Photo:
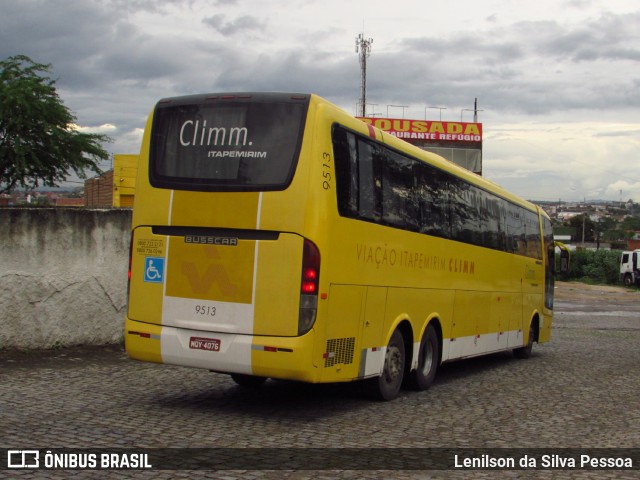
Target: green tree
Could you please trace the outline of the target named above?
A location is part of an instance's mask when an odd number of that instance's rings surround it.
[[[10,191],[17,187],[30,189],[40,186],[55,186],[66,179],[72,169],[80,178],[86,178],[86,170],[102,173],[98,166],[98,161],[108,159],[108,152],[101,147],[101,143],[111,141],[109,136],[83,133],[74,128],[76,118],[62,102],[57,93],[54,80],[49,77],[51,66],[35,63],[28,56],[16,55],[0,62],[0,193]]]
[[[566,222],[565,225],[576,229],[576,235],[575,242],[581,242],[583,238],[583,226],[584,228],[584,240],[587,242],[594,242],[596,235],[595,236],[596,228],[593,221],[589,218],[587,214],[581,214],[573,217]]]
[[[623,232],[623,237],[628,239],[633,237],[635,231],[640,231],[640,218],[631,216],[627,216],[629,217],[625,217],[621,223],[620,228]]]
[[[614,218],[610,217],[603,217],[600,221],[596,223],[596,232],[600,234],[601,239],[604,241],[613,241],[618,240],[620,236],[620,232],[617,230],[618,224]]]

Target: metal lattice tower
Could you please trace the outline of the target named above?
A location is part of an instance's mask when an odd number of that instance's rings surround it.
[[[365,117],[366,115],[366,70],[367,58],[369,57],[373,40],[372,38],[365,39],[363,34],[359,34],[355,42],[355,49],[356,53],[359,53],[359,58],[361,69],[361,92],[359,104],[358,106],[361,107],[360,116]]]

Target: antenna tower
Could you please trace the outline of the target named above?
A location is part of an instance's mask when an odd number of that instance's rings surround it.
[[[367,58],[369,57],[373,40],[372,38],[365,39],[362,33],[356,37],[355,44],[355,49],[356,53],[359,53],[359,58],[361,69],[361,91],[360,100],[358,106],[362,108],[359,113],[360,116],[365,117],[366,115],[366,70]]]

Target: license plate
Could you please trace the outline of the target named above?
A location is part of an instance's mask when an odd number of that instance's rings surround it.
[[[197,349],[211,351],[219,351],[221,343],[219,339],[215,339],[200,337],[190,337],[189,349]]]

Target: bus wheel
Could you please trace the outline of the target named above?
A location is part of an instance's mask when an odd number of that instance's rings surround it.
[[[266,377],[260,377],[251,375],[241,374],[230,374],[231,378],[233,379],[235,383],[242,387],[253,388],[259,387],[265,383],[267,379]]]
[[[429,325],[426,330],[421,342],[420,346],[417,369],[412,372],[409,381],[409,386],[416,390],[425,390],[430,387],[434,380],[439,363],[440,347],[438,335],[433,325]]]
[[[535,334],[535,327],[533,321],[530,326],[529,334],[529,338],[528,342],[526,346],[514,349],[513,352],[516,357],[522,359],[526,359],[530,357],[532,352],[533,345]]]
[[[398,395],[402,384],[404,372],[405,360],[405,348],[402,334],[399,330],[395,330],[390,340],[386,350],[384,365],[382,374],[378,377],[367,379],[366,384],[368,391],[375,399],[387,401],[392,400]]]

